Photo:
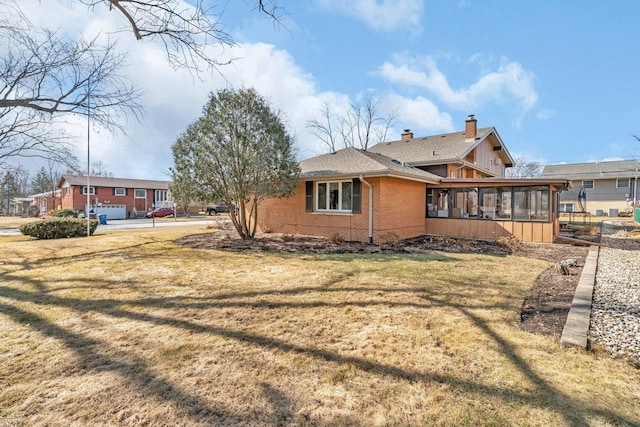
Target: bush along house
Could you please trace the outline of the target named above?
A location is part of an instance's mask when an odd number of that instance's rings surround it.
[[[89,177],[89,185],[87,189],[87,177],[66,175],[61,178],[58,186],[61,190],[60,207],[64,209],[71,209],[77,212],[85,212],[87,201],[87,192],[89,196],[91,210],[97,214],[106,214],[108,219],[120,219],[144,217],[146,212],[172,203],[168,189],[169,181],[162,181],[118,178],[108,177]]]
[[[416,138],[406,129],[400,140],[380,143],[367,150],[347,148],[305,160],[300,163],[302,172],[296,191],[291,198],[267,199],[260,206],[258,224],[263,231],[328,237],[354,241],[373,242],[415,237],[421,234],[496,240],[511,236],[525,242],[553,242],[560,232],[557,207],[559,191],[571,188],[570,180],[561,178],[505,179],[505,169],[512,166],[514,162],[494,126],[478,129],[475,117],[470,115],[465,124],[465,131],[433,136]]]

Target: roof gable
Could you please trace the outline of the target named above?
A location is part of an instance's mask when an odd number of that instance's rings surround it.
[[[490,136],[496,135],[491,144],[502,149],[508,161],[504,163],[514,163],[511,157],[494,127],[478,128],[476,139],[465,139],[465,132],[458,132],[379,143],[370,148],[370,152],[379,153],[394,159],[416,166],[443,164],[462,161],[464,157]]]

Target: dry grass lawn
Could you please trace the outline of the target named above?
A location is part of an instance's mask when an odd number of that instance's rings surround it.
[[[409,255],[397,256],[238,254],[176,247],[171,241],[190,231],[157,229],[132,232],[98,233],[91,238],[37,241],[20,236],[0,237],[0,426],[137,425],[327,425],[331,426],[518,425],[527,426],[640,425],[640,372],[628,363],[597,354],[563,348],[549,340],[519,330],[519,308],[536,277],[549,266],[544,262],[525,258],[456,254]]]

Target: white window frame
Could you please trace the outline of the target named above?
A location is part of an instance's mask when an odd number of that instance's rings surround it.
[[[573,213],[575,208],[575,207],[574,203],[560,203],[559,210],[563,213]],[[568,209],[566,208],[570,207],[570,209]]]
[[[155,201],[158,202],[165,202],[169,200],[168,195],[168,190],[155,190]]]
[[[89,195],[95,195],[96,193],[96,187],[94,186],[90,186],[89,189]],[[86,185],[81,187],[81,194],[86,195],[87,193],[87,187]]]
[[[144,189],[134,189],[134,198],[141,199],[146,199],[147,193],[148,192]],[[142,195],[139,195],[140,192],[142,192]]]
[[[341,181],[323,181],[315,183],[315,203],[316,211],[321,212],[330,212],[351,213],[353,208],[353,180],[343,180]],[[343,189],[343,183],[347,183],[351,185],[351,203],[352,205],[350,209],[343,209],[342,205]],[[338,209],[330,209],[330,186],[335,183],[339,183],[338,194]],[[320,194],[319,187],[324,184],[326,187],[325,204],[326,208],[320,208],[319,202],[321,202],[319,198]]]
[[[630,178],[619,178],[617,179],[616,180],[616,188],[630,188]],[[620,185],[620,181],[622,180],[622,181],[626,181],[626,185]]]
[[[126,196],[126,188],[118,187],[116,188],[114,188],[114,196]]]
[[[582,183],[582,187],[585,189],[591,189],[595,188],[595,181],[593,180],[583,180]],[[590,183],[590,185],[588,184],[586,183]]]

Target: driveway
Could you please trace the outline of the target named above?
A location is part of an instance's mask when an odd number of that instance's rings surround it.
[[[118,220],[108,220],[106,225],[98,225],[96,232],[104,231],[127,230],[135,230],[139,229],[160,227],[165,228],[182,228],[187,229],[191,228],[196,229],[206,228],[207,226],[217,222],[224,222],[229,221],[228,217],[220,215],[213,217],[193,217],[186,220],[182,218],[181,220],[165,219],[151,219],[147,218]],[[0,236],[18,235],[22,233],[17,229],[0,229]]]

